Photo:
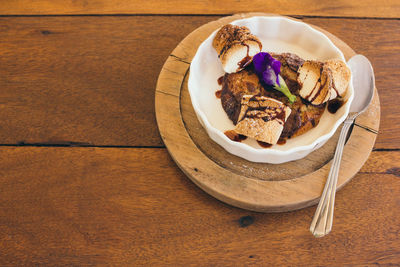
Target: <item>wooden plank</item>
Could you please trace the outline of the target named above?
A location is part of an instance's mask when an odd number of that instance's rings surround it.
[[[39,148],[3,147],[0,151],[1,168],[0,173],[0,262],[1,266],[52,265],[161,265],[206,265],[211,262],[216,265],[245,265],[250,264],[275,266],[280,265],[304,266],[317,265],[398,265],[400,261],[399,221],[400,193],[399,171],[392,171],[399,168],[400,152],[374,152],[361,172],[337,194],[333,232],[321,239],[316,239],[307,231],[316,207],[312,207],[295,212],[276,214],[264,214],[237,209],[220,202],[203,192],[186,178],[175,165],[165,149],[77,148]]]
[[[208,16],[193,20],[187,19],[183,25],[174,19],[161,17],[41,17],[39,18],[0,18],[0,54],[1,58],[0,71],[0,103],[1,107],[0,120],[0,143],[64,143],[75,142],[99,145],[124,145],[157,146],[162,145],[156,125],[154,113],[154,94],[157,77],[164,62],[177,43],[194,28],[208,21]]]
[[[95,145],[150,146],[162,146],[155,121],[154,110],[154,90],[157,78],[163,64],[169,54],[184,37],[199,26],[218,18],[211,16],[155,16],[107,17],[0,17],[0,89],[0,144],[31,143],[60,143],[77,142]],[[331,32],[343,40],[358,52],[370,58],[375,68],[377,85],[382,105],[382,119],[376,148],[399,149],[400,117],[397,101],[400,96],[400,88],[396,79],[400,73],[400,20],[336,19],[308,18],[304,21],[321,27]]]
[[[355,1],[347,1],[343,0],[335,1],[323,1],[311,0],[297,1],[293,0],[287,1],[282,0],[276,1],[269,0],[265,1],[261,0],[233,1],[226,0],[218,1],[204,0],[200,1],[178,0],[162,1],[158,0],[140,1],[108,1],[104,0],[86,1],[81,0],[69,2],[67,5],[62,1],[41,0],[37,1],[17,0],[10,0],[2,3],[0,10],[0,14],[5,15],[15,15],[72,14],[76,15],[83,14],[230,14],[242,12],[267,12],[286,15],[338,16],[367,17],[383,17],[398,18],[400,13],[400,6],[398,1],[392,0],[381,2],[370,0],[363,1],[359,0]]]

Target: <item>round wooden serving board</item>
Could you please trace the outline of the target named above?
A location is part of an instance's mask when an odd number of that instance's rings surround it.
[[[300,160],[277,165],[261,163],[253,163],[228,153],[221,147],[210,139],[198,121],[191,104],[187,86],[190,63],[197,50],[198,46],[216,29],[234,20],[255,16],[275,16],[270,14],[258,13],[247,13],[222,18],[204,25],[195,30],[184,39],[169,56],[162,69],[157,83],[155,101],[156,116],[160,134],[172,157],[185,174],[196,184],[205,191],[218,199],[231,205],[250,210],[265,212],[283,212],[303,208],[317,203],[322,192],[330,167],[340,130],[322,147]],[[374,99],[368,110],[357,119],[344,149],[338,183],[338,190],[347,183],[359,170],[367,159],[373,147],[379,127],[380,109],[378,93],[375,88]],[[329,33],[315,26],[310,25],[327,35],[342,52],[347,60],[356,53],[341,40]]]

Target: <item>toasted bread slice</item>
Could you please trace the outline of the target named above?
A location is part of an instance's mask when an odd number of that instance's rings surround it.
[[[241,108],[237,125],[236,124],[235,132],[255,139],[264,142],[271,144],[276,144],[281,134],[287,119],[291,112],[290,108],[286,106],[281,102],[275,99],[262,96],[244,95],[241,102]]]
[[[295,82],[297,82],[297,73],[299,68],[303,65],[304,61],[304,60],[295,54],[291,53],[284,53],[280,54],[274,53],[270,53],[273,57],[281,62],[281,71],[280,75],[286,79]]]
[[[305,99],[314,105],[318,105],[322,104],[326,102],[330,99],[331,94],[332,82],[332,74],[330,69],[325,66],[322,62],[314,61],[305,61],[298,71],[298,76],[297,80],[300,85],[300,89],[299,93],[302,98]]]
[[[333,99],[337,97],[344,97],[347,91],[351,76],[351,71],[343,61],[336,59],[331,59],[326,61],[324,66],[325,66],[331,70],[333,78],[333,82],[332,87],[330,99]]]
[[[249,70],[245,69],[237,73],[227,74],[224,77],[222,85],[221,102],[224,109],[228,116],[233,122],[236,125],[239,117],[241,105],[242,97],[244,95],[261,95],[264,91],[257,75]]]
[[[240,27],[235,25],[227,24],[220,29],[217,33],[214,39],[212,44],[217,52],[222,64],[224,71],[228,73],[233,73],[242,70],[246,66],[251,63],[253,56],[261,51],[262,45],[260,41],[256,36],[252,35],[247,27]]]

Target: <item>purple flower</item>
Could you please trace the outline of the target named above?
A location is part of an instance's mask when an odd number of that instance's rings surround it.
[[[280,61],[273,58],[270,54],[265,52],[263,52],[256,54],[253,58],[253,62],[255,69],[256,74],[268,85],[275,86],[276,84],[280,87],[280,83],[278,75],[279,75],[281,66],[281,62]]]
[[[253,56],[253,63],[255,71],[259,78],[262,84],[271,86],[275,89],[281,92],[288,97],[289,101],[292,103],[296,101],[296,96],[291,93],[286,84],[284,80],[279,74],[281,70],[281,61],[274,59],[269,53],[261,52]]]

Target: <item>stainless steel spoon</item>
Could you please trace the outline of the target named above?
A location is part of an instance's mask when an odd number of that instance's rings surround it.
[[[375,79],[372,66],[369,60],[364,55],[355,55],[347,62],[352,72],[352,76],[354,92],[354,98],[350,107],[350,112],[343,125],[340,135],[331,167],[321,198],[310,227],[310,231],[316,237],[320,237],[324,236],[330,232],[332,228],[333,217],[336,188],[341,158],[347,134],[356,117],[366,110],[372,100],[375,84]]]

